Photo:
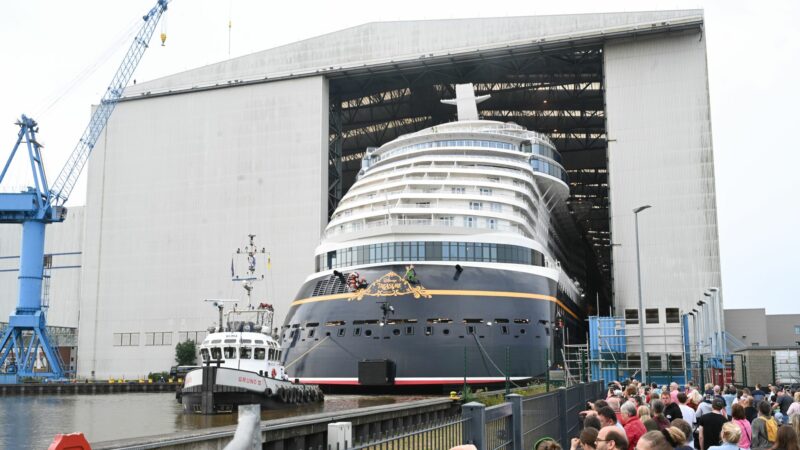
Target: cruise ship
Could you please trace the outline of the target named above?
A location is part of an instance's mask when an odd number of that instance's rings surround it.
[[[380,147],[367,149],[356,181],[341,200],[326,229],[315,256],[316,272],[308,277],[293,302],[280,332],[285,365],[300,382],[329,386],[455,386],[464,383],[483,385],[539,377],[561,360],[563,342],[575,342],[584,336],[582,288],[568,270],[569,245],[579,238],[567,206],[569,187],[559,152],[548,137],[515,124],[479,119],[477,104],[489,96],[476,97],[471,84],[456,85],[456,99],[442,101],[457,106],[458,120],[404,135]]]

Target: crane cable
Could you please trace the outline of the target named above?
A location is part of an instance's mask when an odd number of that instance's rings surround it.
[[[71,80],[67,83],[60,86],[55,89],[46,97],[42,101],[35,110],[34,116],[39,117],[45,115],[68,94],[86,81],[127,43],[133,38],[138,31],[141,25],[141,18],[132,21],[128,27],[114,39],[110,45],[103,50],[99,57],[95,58],[92,62],[88,64]]]

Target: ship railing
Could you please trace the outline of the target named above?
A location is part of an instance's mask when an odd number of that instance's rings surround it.
[[[481,226],[466,226],[455,220],[425,219],[384,219],[365,223],[357,222],[338,226],[328,229],[324,234],[325,238],[337,236],[342,234],[355,233],[383,227],[404,226],[424,227],[426,226],[444,228],[448,228],[473,229],[477,231],[506,232],[520,235],[532,239],[532,234],[515,225],[496,224],[493,228],[485,225]]]
[[[374,215],[387,215],[391,214],[393,210],[422,209],[436,209],[435,214],[455,214],[466,216],[483,215],[484,212],[489,213],[486,218],[501,220],[511,218],[517,219],[522,223],[515,226],[523,226],[528,228],[530,233],[534,235],[535,227],[535,219],[533,215],[527,216],[519,212],[511,211],[499,211],[488,208],[482,208],[478,209],[462,207],[432,206],[421,206],[409,204],[401,205],[382,205],[378,207],[373,206],[368,212]],[[357,231],[363,227],[368,227],[376,222],[381,224],[373,226],[385,226],[383,222],[390,219],[383,219],[363,222],[368,217],[363,217],[359,219],[344,220],[340,224],[332,226],[331,230],[343,227],[351,227],[350,231]],[[416,220],[429,221],[434,219],[420,218],[409,219],[391,219],[396,221],[403,220]],[[494,230],[502,224],[496,222]],[[397,223],[400,225],[409,225],[404,223]],[[420,225],[429,225],[426,223],[420,223]],[[475,227],[465,226],[469,229]]]
[[[419,191],[435,192],[450,191],[452,187],[461,187],[461,184],[471,185],[478,181],[491,181],[490,186],[496,186],[500,189],[514,189],[521,191],[536,199],[535,193],[531,189],[524,185],[515,184],[506,182],[490,180],[482,180],[475,177],[455,177],[451,176],[446,178],[430,177],[406,177],[396,180],[392,180],[387,183],[396,183],[399,185],[409,181],[436,182],[443,182],[443,187],[432,189],[423,189]],[[392,191],[380,192],[375,190],[375,186],[363,186],[351,190],[350,196],[366,196],[367,199],[374,199],[381,200],[387,195],[392,195],[401,193],[416,192],[408,188]],[[510,171],[519,175],[519,171],[512,171]],[[368,197],[372,193],[372,197]],[[459,186],[454,185],[459,183]]]

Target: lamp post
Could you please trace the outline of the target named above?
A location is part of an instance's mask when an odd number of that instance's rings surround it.
[[[637,269],[638,291],[639,326],[640,336],[640,362],[642,370],[642,383],[646,385],[646,373],[648,369],[648,364],[646,358],[644,343],[644,329],[643,324],[644,320],[642,300],[642,292],[641,277],[640,262],[639,241],[638,214],[641,212],[651,207],[651,205],[645,205],[633,209],[635,220],[636,252]]]

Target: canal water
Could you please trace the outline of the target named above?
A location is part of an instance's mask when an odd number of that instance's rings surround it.
[[[0,449],[46,449],[58,433],[82,432],[90,443],[125,438],[166,434],[173,432],[236,424],[236,414],[208,416],[184,414],[173,393],[135,393],[131,394],[24,396],[0,397]],[[267,420],[320,412],[328,412],[405,402],[425,398],[420,396],[376,396],[328,395],[323,404],[311,404],[279,410],[262,411],[262,420]]]

